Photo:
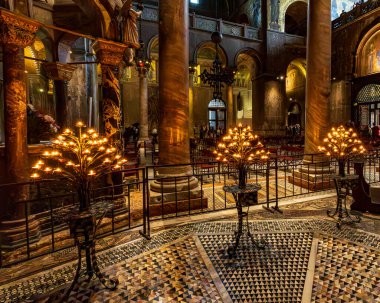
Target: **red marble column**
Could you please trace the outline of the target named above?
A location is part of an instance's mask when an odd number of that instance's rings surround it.
[[[121,107],[120,109],[121,102],[120,85],[118,76],[119,66],[120,65],[127,46],[123,44],[103,39],[97,39],[93,46],[93,48],[96,53],[98,59],[101,64],[102,74],[103,119],[105,135],[117,146],[121,147]]]
[[[7,183],[15,183],[29,181],[28,149],[27,144],[27,123],[26,110],[27,98],[25,70],[25,64],[23,56],[23,48],[34,43],[35,34],[39,27],[39,23],[24,17],[15,15],[5,10],[0,9],[0,43],[3,48],[4,95],[5,105],[5,152],[6,174]],[[5,208],[7,213],[7,217],[14,219],[22,218],[24,214],[23,207],[16,207],[9,205]],[[8,204],[18,200],[26,199],[28,192],[23,190],[15,190],[10,192],[7,200]],[[1,208],[4,210],[4,204]]]
[[[159,7],[159,17],[160,21],[159,32],[159,39],[160,43],[159,54],[159,102],[160,110],[159,139],[159,154],[160,164],[181,164],[190,162],[189,131],[189,70],[188,66],[189,58],[189,45],[188,4],[188,0],[160,0]]]
[[[309,0],[307,47],[307,67],[306,90],[306,116],[305,139],[305,154],[319,153],[318,146],[322,144],[323,139],[330,127],[329,110],[329,102],[331,86],[331,0]]]

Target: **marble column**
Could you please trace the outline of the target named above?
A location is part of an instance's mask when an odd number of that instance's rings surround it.
[[[159,105],[160,109],[159,130],[159,163],[165,165],[186,164],[190,162],[189,125],[189,35],[188,0],[182,0],[175,1],[169,0],[161,0],[159,4],[159,17],[160,21],[159,32],[160,45],[159,50]],[[203,201],[201,191],[190,191],[198,186],[198,180],[192,176],[192,170],[190,165],[161,167],[159,175],[168,179],[157,180],[151,184],[151,200],[153,203],[161,198],[160,192],[169,193],[163,197],[164,202],[176,200],[187,200],[191,195],[192,205],[202,205]],[[156,192],[157,196],[153,197],[152,192]]]
[[[148,80],[147,78],[150,66],[149,60],[145,61],[141,60],[137,63],[136,67],[139,77],[139,88],[140,122],[139,129],[140,161],[140,165],[146,165],[146,161],[145,154],[146,154],[144,142],[149,140],[148,125],[149,127],[148,114]]]
[[[29,181],[29,168],[27,138],[27,118],[26,114],[27,94],[25,71],[25,62],[23,56],[23,48],[32,44],[35,38],[35,34],[41,24],[35,21],[22,16],[15,15],[6,10],[0,9],[0,41],[3,51],[4,96],[5,136],[5,174],[7,183],[19,183]],[[29,207],[25,207],[22,203],[15,204],[16,201],[20,201],[28,199],[29,195],[29,190],[27,186],[20,185],[10,188],[0,200],[0,239],[3,249],[18,247],[25,245],[26,239],[26,229],[25,210],[29,212]],[[29,244],[38,241],[40,237],[40,228],[39,221],[33,216],[28,213],[28,220]]]
[[[25,62],[23,56],[23,48],[32,44],[35,38],[35,34],[39,27],[39,23],[24,17],[14,15],[6,10],[0,9],[0,43],[3,48],[4,97],[5,135],[5,151],[6,177],[7,183],[12,183],[25,182],[29,180],[28,154],[27,137],[27,119],[26,115],[27,93],[25,72]],[[21,218],[24,214],[22,209],[8,205],[7,210],[8,216],[14,219]],[[23,191],[15,190],[8,199],[8,203],[26,198],[27,193]]]
[[[329,101],[331,86],[331,0],[310,0],[308,8],[308,17],[307,54],[306,100],[306,115],[305,138],[305,154],[319,153],[318,147],[322,142],[324,137],[330,128],[329,109]]]
[[[93,48],[96,53],[98,61],[100,62],[102,71],[102,92],[103,102],[102,106],[103,110],[103,120],[105,135],[115,146],[121,149],[121,107],[120,109],[121,102],[120,85],[118,76],[119,66],[121,62],[127,46],[123,44],[99,38],[94,43]]]
[[[56,101],[56,120],[58,125],[62,128],[70,126],[67,120],[68,109],[67,98],[67,87],[68,81],[70,81],[76,68],[76,65],[65,64],[58,62],[46,62],[48,63],[43,63],[43,67],[47,75],[50,79],[54,80],[54,86]]]
[[[189,57],[189,39],[188,0],[182,0],[174,1],[170,0],[161,0],[159,4],[159,17],[160,21],[159,32],[159,39],[160,43],[159,52],[159,104],[161,113],[159,127],[159,156],[160,164],[181,164],[190,162],[189,137],[189,95],[189,71],[188,67]]]
[[[312,191],[331,188],[334,184],[328,175],[335,172],[331,170],[330,165],[325,163],[326,159],[323,155],[314,156],[310,154],[320,153],[318,149],[322,142],[330,127],[329,111],[330,109],[329,104],[331,85],[331,0],[310,0],[308,8],[307,61],[306,94],[306,110],[305,133],[305,149],[304,164],[313,164],[309,165],[303,165],[298,171],[294,171],[293,175],[288,177],[289,182]]]
[[[233,91],[233,87],[232,85],[228,85],[227,88],[227,129],[233,128],[235,126],[234,115],[234,104]]]

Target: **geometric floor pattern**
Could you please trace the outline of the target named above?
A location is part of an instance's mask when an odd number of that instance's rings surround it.
[[[102,272],[111,278],[117,277],[120,283],[114,291],[105,290],[97,279],[83,283],[71,293],[69,302],[265,302],[295,302],[303,302],[306,292],[308,297],[307,302],[325,303],[330,302],[359,302],[380,303],[380,235],[345,226],[338,230],[334,221],[311,218],[307,219],[274,220],[251,220],[250,227],[255,239],[265,239],[266,245],[263,250],[253,245],[248,237],[243,236],[235,258],[228,258],[226,250],[232,241],[237,225],[236,220],[190,223],[164,229],[154,233],[149,241],[142,238],[116,246],[98,253],[98,262]],[[56,292],[69,285],[76,267],[75,262],[68,262],[47,270],[16,279],[0,286],[0,302],[24,302],[31,294]],[[314,275],[309,269],[311,260],[315,260],[313,264]]]
[[[347,241],[335,239],[330,236],[324,236],[319,241],[316,261],[313,288],[312,302],[321,303],[334,302],[380,302],[380,253],[370,248],[354,244]]]
[[[236,258],[229,258],[225,248],[233,241],[233,235],[200,235],[199,239],[233,302],[245,302],[270,303],[274,302],[293,303],[301,302],[309,260],[309,256],[313,239],[313,233],[269,233],[264,236],[266,244],[264,248],[259,248],[252,243],[251,239],[247,236],[242,237],[237,253]]]
[[[188,237],[175,242],[122,263],[111,267],[106,273],[111,277],[117,277],[119,283],[116,290],[112,291],[105,289],[94,279],[89,283],[81,282],[80,287],[74,290],[68,301],[73,303],[86,302],[153,302],[157,303],[162,302],[223,302],[222,298],[219,293],[202,258],[197,249],[194,239],[192,237]],[[38,302],[45,302],[44,298]]]

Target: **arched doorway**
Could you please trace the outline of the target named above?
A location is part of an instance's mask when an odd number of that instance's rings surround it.
[[[226,127],[226,107],[224,101],[219,99],[214,99],[212,100],[211,100],[208,106],[208,119],[209,129],[212,130],[217,131],[215,130],[221,129],[223,133],[225,133]]]
[[[305,114],[303,109],[305,108],[305,97],[306,75],[306,59],[300,58],[292,61],[288,66],[286,76],[286,99],[287,104],[286,108],[288,109],[287,116],[287,125],[290,126],[297,124],[301,125],[301,129],[304,129],[305,121]]]
[[[256,52],[252,49],[243,49],[235,56],[235,64],[237,67],[237,71],[235,75],[235,81],[233,85],[234,105],[233,113],[234,117],[234,124],[241,123],[245,125],[251,125],[254,111],[253,107],[257,98],[252,81],[259,74],[260,68],[260,62]]]
[[[301,1],[297,1],[288,6],[285,15],[285,32],[289,34],[300,36],[306,36],[307,32],[307,3]]]
[[[288,126],[302,125],[301,124],[301,108],[300,104],[296,102],[292,102],[289,107],[288,110]]]

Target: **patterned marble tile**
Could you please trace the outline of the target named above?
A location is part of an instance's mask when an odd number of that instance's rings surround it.
[[[319,240],[315,270],[312,297],[312,302],[318,303],[337,302],[344,303],[364,302],[373,303],[380,302],[380,252],[342,240],[335,239],[329,236],[325,236]]]
[[[88,284],[85,280],[72,292],[68,301],[73,303],[86,302],[222,302],[222,298],[219,293],[196,246],[194,239],[190,236],[181,239],[173,243],[118,264],[107,269],[107,274],[111,277],[117,277],[119,284],[114,291],[107,290],[96,280],[91,280]],[[45,302],[47,298],[43,298],[35,302]]]
[[[102,270],[111,266],[118,266],[127,260],[134,258],[138,258],[143,254],[158,249],[173,242],[184,237],[198,235],[203,238],[209,236],[221,237],[222,241],[228,241],[237,227],[236,221],[230,222],[210,222],[186,224],[163,230],[152,235],[151,241],[141,238],[120,245],[98,253],[98,264]],[[277,220],[255,221],[250,223],[251,230],[256,233],[262,233],[271,234],[273,238],[270,243],[274,245],[277,234],[286,233],[303,233],[308,234],[314,232],[320,232],[330,235],[334,238],[343,239],[360,245],[364,245],[376,251],[380,251],[380,236],[363,231],[357,230],[348,226],[343,226],[339,231],[336,227],[335,222],[310,218],[302,220]],[[76,264],[72,261],[51,269],[5,284],[0,287],[0,302],[20,302],[35,292],[45,293],[63,286],[72,280]],[[256,212],[255,217],[259,217]],[[244,258],[248,257],[243,255]]]
[[[301,302],[312,242],[313,234],[309,233],[273,233],[257,236],[257,238],[264,238],[267,243],[264,249],[257,248],[247,236],[243,236],[235,258],[229,258],[226,249],[233,240],[233,235],[200,235],[199,238],[207,254],[214,266],[230,296],[233,302],[246,302],[269,303],[273,302],[294,303]]]

